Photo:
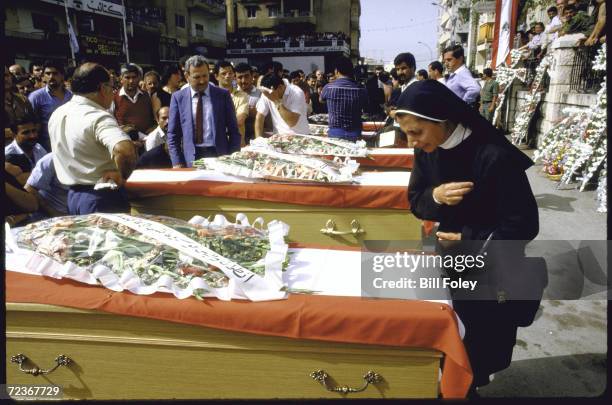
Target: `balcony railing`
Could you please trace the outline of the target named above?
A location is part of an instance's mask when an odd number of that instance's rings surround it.
[[[241,43],[230,41],[227,51],[228,54],[274,53],[289,53],[312,52],[339,52],[350,53],[350,45],[345,40],[330,40],[323,39],[319,40],[301,40],[271,41],[252,43]]]
[[[28,32],[9,30],[5,30],[5,34],[7,37],[11,37],[22,38],[31,39],[42,40],[47,39],[45,33],[43,32]]]
[[[278,15],[278,23],[309,23],[316,24],[316,17],[310,11],[306,10],[300,10],[302,11],[294,10],[285,11],[283,15]]]
[[[576,49],[570,77],[570,91],[580,93],[596,93],[601,87],[601,83],[606,74],[606,71],[597,71],[593,70],[593,61],[600,46],[590,46],[592,47],[581,46]]]
[[[225,5],[223,0],[187,0],[187,8],[199,8],[205,11],[209,11],[215,14],[225,13],[226,9],[225,10]]]

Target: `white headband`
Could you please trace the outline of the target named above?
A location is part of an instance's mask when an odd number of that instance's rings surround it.
[[[397,109],[396,112],[396,114],[410,114],[418,117],[437,122],[442,122],[447,120],[443,120],[434,118],[417,113],[409,110],[401,109]]]

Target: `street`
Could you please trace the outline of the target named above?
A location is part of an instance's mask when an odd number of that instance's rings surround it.
[[[578,300],[543,300],[535,322],[527,328],[519,328],[511,366],[507,369],[496,374],[494,380],[488,385],[478,390],[481,397],[592,397],[601,395],[606,388],[607,372],[607,299],[584,299]],[[541,164],[528,169],[528,176],[540,210],[540,231],[537,240],[606,240],[606,214],[596,213],[596,203],[593,191],[579,192],[569,185],[557,190],[557,184],[546,178],[541,172]],[[606,298],[601,292],[598,298]]]

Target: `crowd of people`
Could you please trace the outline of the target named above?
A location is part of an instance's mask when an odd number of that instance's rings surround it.
[[[399,95],[412,83],[430,78],[442,81],[468,103],[474,103],[481,88],[471,77],[463,65],[463,50],[459,47],[445,54],[446,66],[451,75],[443,80],[441,62],[432,62],[428,70],[416,71],[414,57],[409,53],[398,55],[391,73],[380,69],[363,85],[354,77],[357,70],[348,57],[338,57],[331,72],[316,70],[307,75],[303,70],[288,72],[280,62],[270,62],[260,70],[244,63],[235,65],[224,60],[212,65],[201,55],[182,58],[179,64],[165,66],[159,74],[155,69],[145,72],[137,64],[126,64],[117,72],[95,63],[86,62],[67,72],[62,65],[51,61],[31,65],[30,86],[23,86],[25,70],[17,64],[5,69],[5,141],[6,171],[12,179],[13,195],[28,193],[29,198],[16,197],[10,219],[15,224],[59,213],[82,213],[99,209],[125,209],[128,205],[122,185],[134,168],[167,168],[190,167],[195,159],[229,154],[248,144],[253,139],[273,133],[310,133],[307,117],[312,114],[329,114],[329,137],[355,141],[360,138],[362,117],[376,102],[392,120]],[[488,112],[496,97],[496,86],[487,84],[483,90],[492,97],[482,97],[484,107]],[[493,82],[488,71],[487,83]],[[22,205],[33,201],[37,204]]]
[[[328,41],[335,40],[350,41],[350,38],[345,34],[341,32],[334,33],[332,32],[315,32],[311,33],[306,33],[298,35],[280,35],[276,34],[264,35],[247,35],[233,36],[228,39],[231,48],[235,48],[244,46],[248,44],[250,45],[261,44],[261,45],[283,43],[288,41],[291,42],[297,42]]]
[[[464,48],[454,44],[443,50],[442,60],[431,61],[427,69],[418,70],[412,52],[398,53],[389,72],[380,67],[368,76],[346,56],[336,58],[330,71],[288,71],[276,60],[259,69],[245,63],[210,62],[200,55],[182,57],[178,64],[144,72],[138,64],[124,64],[118,72],[94,62],[84,62],[71,70],[51,61],[31,66],[29,75],[19,64],[5,68],[5,178],[7,223],[18,226],[48,216],[87,214],[97,212],[130,212],[125,183],[136,168],[188,168],[198,159],[232,154],[256,138],[276,133],[308,134],[310,114],[328,114],[328,137],[356,142],[362,135],[362,114],[379,115],[404,138],[406,146],[415,148],[408,195],[412,212],[418,218],[440,223],[435,237],[442,241],[477,240],[532,240],[538,233],[537,205],[524,171],[534,163],[514,146],[491,124],[500,89],[492,70],[485,68],[479,81],[465,65]],[[495,301],[462,301],[453,299],[454,308],[466,326],[464,341],[474,375],[473,390],[488,383],[490,374],[509,366],[518,327],[531,324],[540,302],[527,302],[512,306]],[[571,4],[564,4],[564,15],[569,16],[558,31],[550,30],[558,9],[549,8],[550,25],[537,24],[531,44],[546,48],[547,40],[534,38],[542,33],[563,35],[571,33],[575,23]],[[606,39],[595,23],[584,44]],[[513,257],[524,257],[524,245],[511,253]],[[605,4],[598,0],[598,16],[605,13]]]
[[[125,209],[127,202],[122,186],[133,168],[189,167],[195,159],[232,153],[246,145],[254,138],[280,132],[309,133],[307,117],[312,114],[329,114],[329,137],[354,141],[360,138],[363,113],[393,123],[401,96],[409,86],[420,81],[438,81],[490,122],[498,100],[499,86],[491,69],[484,69],[479,78],[474,76],[465,65],[464,49],[457,44],[444,50],[442,61],[432,61],[426,70],[416,70],[414,57],[409,53],[398,54],[389,73],[379,66],[371,76],[361,77],[360,70],[347,58],[340,56],[330,71],[316,70],[308,74],[301,70],[289,71],[276,61],[259,68],[243,63],[235,65],[224,60],[214,65],[201,56],[183,57],[178,64],[145,72],[136,64],[126,64],[116,71],[91,62],[66,69],[58,62],[31,63],[28,71],[18,64],[5,67],[5,185],[9,191],[9,222],[16,224],[50,215],[80,212],[113,201],[112,207]],[[529,41],[518,48],[540,58],[555,37],[583,32],[583,44],[590,47],[605,40],[605,1],[593,0],[593,13],[586,14],[585,2],[574,0],[557,0],[557,5],[548,8],[549,24],[534,23]],[[341,33],[320,33],[316,38],[306,34],[293,38],[299,40],[343,38]],[[83,139],[79,143],[67,135],[76,130]],[[277,41],[280,37],[261,37],[261,41]],[[68,111],[83,110],[78,116]]]
[[[547,9],[549,20],[548,24],[537,22],[533,23],[529,30],[518,30],[516,39],[519,50],[523,51],[525,59],[542,59],[550,44],[560,36],[576,34],[584,34],[584,38],[580,42],[586,46],[592,46],[606,41],[605,29],[606,7],[604,0],[591,0],[592,12],[588,14],[588,2],[579,0],[557,0],[556,6],[552,6]]]

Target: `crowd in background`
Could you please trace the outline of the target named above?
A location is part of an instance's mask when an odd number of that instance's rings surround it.
[[[192,160],[204,156],[214,156],[234,152],[258,136],[281,132],[309,133],[307,117],[313,114],[329,114],[330,136],[355,141],[361,134],[361,115],[381,111],[386,115],[406,81],[427,79],[430,74],[426,70],[414,71],[408,78],[394,70],[388,73],[381,69],[369,77],[361,77],[358,67],[353,66],[348,58],[340,58],[330,73],[319,69],[307,74],[303,70],[288,71],[278,62],[269,63],[259,69],[243,63],[235,65],[224,61],[211,65],[199,56],[199,66],[193,66],[193,58],[184,57],[175,65],[166,65],[162,69],[145,71],[135,64],[124,65],[119,72],[112,69],[103,69],[109,75],[108,86],[111,91],[108,108],[100,108],[115,119],[122,133],[126,135],[137,153],[137,168],[188,167]],[[14,181],[8,183],[15,198],[10,221],[16,224],[50,215],[68,214],[68,193],[75,184],[63,184],[55,174],[52,153],[54,149],[50,134],[50,120],[55,110],[71,101],[74,70],[49,61],[41,64],[33,63],[28,74],[18,64],[5,69],[5,141],[6,171]],[[193,86],[187,66],[195,71],[199,69],[207,75],[206,83],[211,92],[211,111],[215,110],[214,116],[207,118],[193,117],[195,123],[204,120],[204,126],[184,127],[185,113],[201,107],[179,97],[178,93]],[[206,130],[212,133],[217,130],[227,136],[227,145],[219,152],[220,137],[208,144],[204,139]],[[228,104],[232,111],[221,121],[219,110],[228,111]],[[182,137],[189,131],[193,132],[194,142]],[[184,150],[191,141],[193,148],[192,153]],[[343,111],[343,107],[349,104],[349,110]]]
[[[228,40],[231,47],[237,47],[248,44],[250,45],[259,44],[269,44],[282,43],[287,41],[296,42],[302,41],[306,42],[340,40],[349,42],[350,38],[345,34],[341,32],[334,33],[332,32],[314,32],[312,33],[306,33],[298,35],[280,35],[276,34],[264,35],[243,35],[230,37]]]
[[[518,49],[524,52],[524,59],[541,59],[545,54],[550,44],[560,36],[576,34],[584,34],[584,38],[580,41],[582,45],[591,46],[605,42],[606,38],[605,31],[606,9],[604,0],[591,0],[592,12],[588,12],[588,2],[577,0],[558,0],[556,6],[552,6],[547,9],[549,23],[539,22],[533,23],[529,29],[521,29],[517,32],[516,41]]]
[[[52,61],[31,63],[28,70],[18,64],[5,68],[5,185],[9,202],[9,223],[18,224],[44,217],[71,213],[104,197],[90,195],[93,179],[86,164],[96,164],[107,169],[117,166],[116,156],[124,156],[124,169],[100,171],[102,180],[121,186],[134,168],[189,167],[195,159],[232,153],[259,136],[267,136],[272,133],[309,133],[308,116],[315,114],[328,114],[329,136],[354,141],[361,137],[361,123],[363,118],[393,122],[398,100],[405,89],[417,81],[438,80],[490,122],[498,100],[499,87],[493,71],[488,68],[476,76],[465,65],[464,49],[457,44],[443,50],[442,61],[432,61],[426,69],[417,70],[413,54],[403,52],[394,59],[394,68],[387,72],[380,66],[369,74],[363,65],[354,66],[347,57],[339,57],[329,71],[288,71],[277,61],[258,67],[221,61],[213,65],[199,55],[181,58],[178,63],[144,71],[139,65],[127,64],[117,70],[90,63],[68,68]],[[549,23],[535,23],[519,48],[531,57],[541,58],[552,41],[559,36],[582,33],[584,46],[592,46],[605,41],[605,2],[594,0],[592,14],[586,14],[585,1],[558,0],[556,6],[548,9]],[[73,120],[67,107],[84,111],[99,119],[92,125],[91,151],[97,148],[103,156],[88,156],[83,163],[83,178],[57,174],[54,166],[87,155],[87,151],[64,150],[59,138],[66,137],[66,122],[58,122],[61,113]],[[108,126],[117,126],[106,138],[100,136],[95,128],[101,122],[107,123],[99,131],[108,133]],[[321,33],[315,39],[345,39],[341,34]],[[123,146],[116,152],[108,139],[113,139]],[[282,37],[261,37],[261,41],[277,41]],[[75,120],[86,122],[89,116],[85,114]],[[294,39],[313,39],[306,34]],[[241,38],[247,42],[255,39]]]

